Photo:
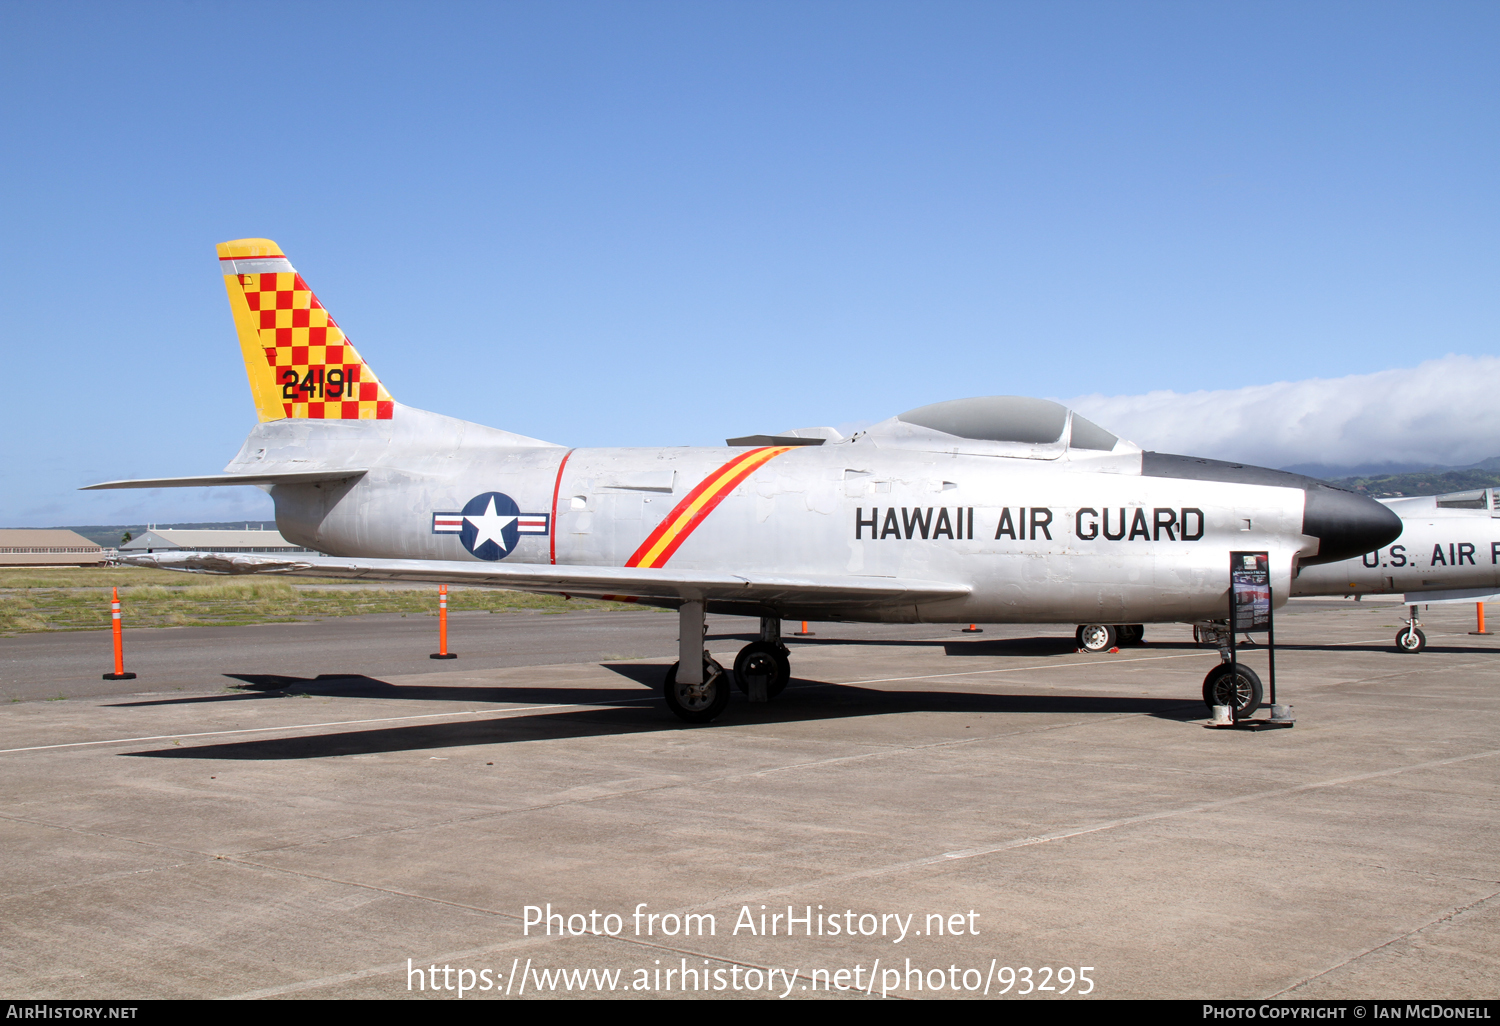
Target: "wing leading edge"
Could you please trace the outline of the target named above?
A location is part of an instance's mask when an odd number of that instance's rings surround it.
[[[360,477],[367,473],[367,468],[312,471],[267,473],[263,474],[245,473],[212,475],[196,477],[182,477],[110,481],[82,487],[78,490],[181,487],[203,487],[241,485],[304,484],[331,481],[341,481]]]
[[[349,558],[313,556],[292,559],[227,553],[166,552],[127,557],[124,561],[133,565],[203,573],[330,577],[364,580],[402,580],[433,583],[487,585],[516,590],[596,598],[631,597],[648,600],[764,602],[813,606],[858,603],[885,605],[963,598],[973,590],[966,584],[845,575],[793,575],[587,566],[501,565],[463,561]]]

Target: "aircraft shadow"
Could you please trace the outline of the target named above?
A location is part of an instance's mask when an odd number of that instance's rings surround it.
[[[119,707],[189,706],[299,697],[338,697],[486,703],[550,704],[561,703],[592,704],[620,696],[619,689],[599,688],[516,687],[475,685],[397,685],[363,674],[326,673],[311,677],[272,674],[224,673],[225,677],[241,682],[230,693],[112,703]],[[1036,657],[1074,653],[1072,639],[1023,638],[983,641],[869,642],[884,645],[924,645],[944,648],[947,655],[1031,656]],[[597,664],[647,689],[659,690],[666,667],[659,662],[623,661]]]
[[[713,725],[693,727],[675,720],[658,699],[644,704],[636,692],[605,689],[524,689],[551,702],[591,700],[602,707],[508,716],[498,709],[496,718],[235,742],[127,753],[127,757],[256,761],[303,759],[607,736],[660,731],[664,729],[707,730],[750,723],[763,724],[835,720],[852,717],[922,712],[1003,713],[1140,714],[1182,722],[1205,718],[1205,710],[1200,700],[1041,695],[1003,695],[945,691],[889,691],[795,679],[788,691],[767,706],[753,706],[738,697]],[[633,700],[629,706],[605,707],[610,698]],[[489,689],[492,701],[497,693],[522,689]]]
[[[396,685],[362,674],[321,674],[314,678],[274,675],[232,673],[223,675],[245,682],[234,693],[226,694],[116,703],[120,707],[195,705],[266,700],[281,700],[303,696],[444,701],[468,703],[565,704],[596,704],[622,698],[638,699],[645,696],[633,689],[593,688],[415,685]],[[663,672],[661,665],[619,664],[600,664],[651,689],[659,688]]]
[[[397,685],[363,674],[324,673],[309,677],[274,674],[224,673],[225,677],[241,682],[229,693],[113,703],[120,707],[141,707],[215,704],[303,697],[338,697],[470,703],[563,704],[602,704],[621,697],[620,689],[451,685]],[[1040,657],[1073,654],[1077,650],[1072,638],[1032,637],[1001,639],[899,641],[883,639],[864,641],[822,641],[826,645],[883,645],[905,647],[942,647],[947,656]],[[653,692],[660,687],[665,668],[660,662],[635,660],[597,664]],[[1149,647],[1159,649],[1192,649],[1202,647],[1191,643],[1153,643]],[[1261,650],[1257,647],[1243,649],[1247,655]],[[1359,646],[1344,646],[1344,650],[1360,650]],[[1277,646],[1315,648],[1320,646]]]

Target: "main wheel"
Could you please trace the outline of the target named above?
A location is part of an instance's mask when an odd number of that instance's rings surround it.
[[[1397,649],[1402,652],[1416,653],[1421,651],[1425,648],[1426,642],[1425,634],[1418,628],[1412,627],[1405,627],[1396,637],[1395,641]]]
[[[1142,624],[1130,624],[1126,625],[1118,625],[1116,629],[1119,645],[1124,646],[1133,646],[1143,644],[1144,640],[1144,628]]]
[[[790,680],[790,669],[788,656],[782,646],[759,640],[746,646],[737,655],[733,669],[735,684],[742,693],[749,694],[752,681],[764,678],[766,698],[774,698],[784,690]]]
[[[1116,630],[1113,626],[1100,624],[1085,624],[1078,627],[1076,633],[1078,647],[1086,651],[1094,653],[1105,652],[1116,646],[1117,640]]]
[[[1255,672],[1242,664],[1236,664],[1236,670],[1231,679],[1230,663],[1221,663],[1208,673],[1203,683],[1203,699],[1210,709],[1217,705],[1234,706],[1236,719],[1245,719],[1259,709],[1263,699],[1263,688],[1261,680]]]
[[[697,685],[676,682],[680,663],[674,663],[667,671],[664,683],[664,695],[667,705],[680,718],[689,723],[707,723],[717,717],[727,705],[730,697],[727,677],[721,665],[705,654],[703,675],[704,683]]]

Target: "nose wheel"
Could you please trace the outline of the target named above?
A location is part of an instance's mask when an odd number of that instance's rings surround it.
[[[1405,621],[1406,625],[1396,636],[1395,643],[1398,651],[1410,653],[1419,653],[1425,648],[1426,642],[1425,634],[1419,629],[1419,621],[1417,617],[1417,606],[1410,606],[1411,618]]]
[[[1411,653],[1416,653],[1425,649],[1426,639],[1424,632],[1414,626],[1409,625],[1396,636],[1395,643],[1399,651]]]
[[[1221,663],[1208,673],[1203,683],[1203,699],[1211,709],[1215,706],[1232,706],[1236,720],[1249,717],[1260,708],[1263,700],[1263,685],[1258,675],[1244,665],[1236,664],[1232,673],[1230,663]]]

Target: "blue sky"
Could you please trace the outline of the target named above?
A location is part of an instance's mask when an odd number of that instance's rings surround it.
[[[1448,464],[1500,453],[1500,427],[1485,379],[1497,350],[1499,6],[1476,3],[281,3],[277,2],[0,5],[4,261],[0,298],[8,379],[0,523],[8,526],[269,516],[269,501],[254,489],[89,494],[76,486],[108,478],[217,472],[234,453],[254,417],[212,247],[252,235],[277,239],[400,402],[572,445],[716,444],[728,435],[873,421],[939,399],[981,394],[1111,397],[1249,395],[1267,418],[1283,415],[1263,386],[1319,380],[1346,402],[1370,376],[1445,360],[1483,427],[1412,415],[1402,454]],[[1439,373],[1413,374],[1409,400],[1421,412],[1455,407]],[[1328,440],[1310,429],[1265,458],[1318,463]],[[1390,439],[1349,429],[1339,455],[1378,461]],[[1182,426],[1153,439],[1155,419],[1134,417],[1128,433],[1142,444],[1181,447]],[[1243,459],[1238,433],[1191,451]],[[1378,422],[1378,405],[1344,423]],[[1317,408],[1317,388],[1289,390]],[[1370,388],[1371,404],[1403,393]]]

